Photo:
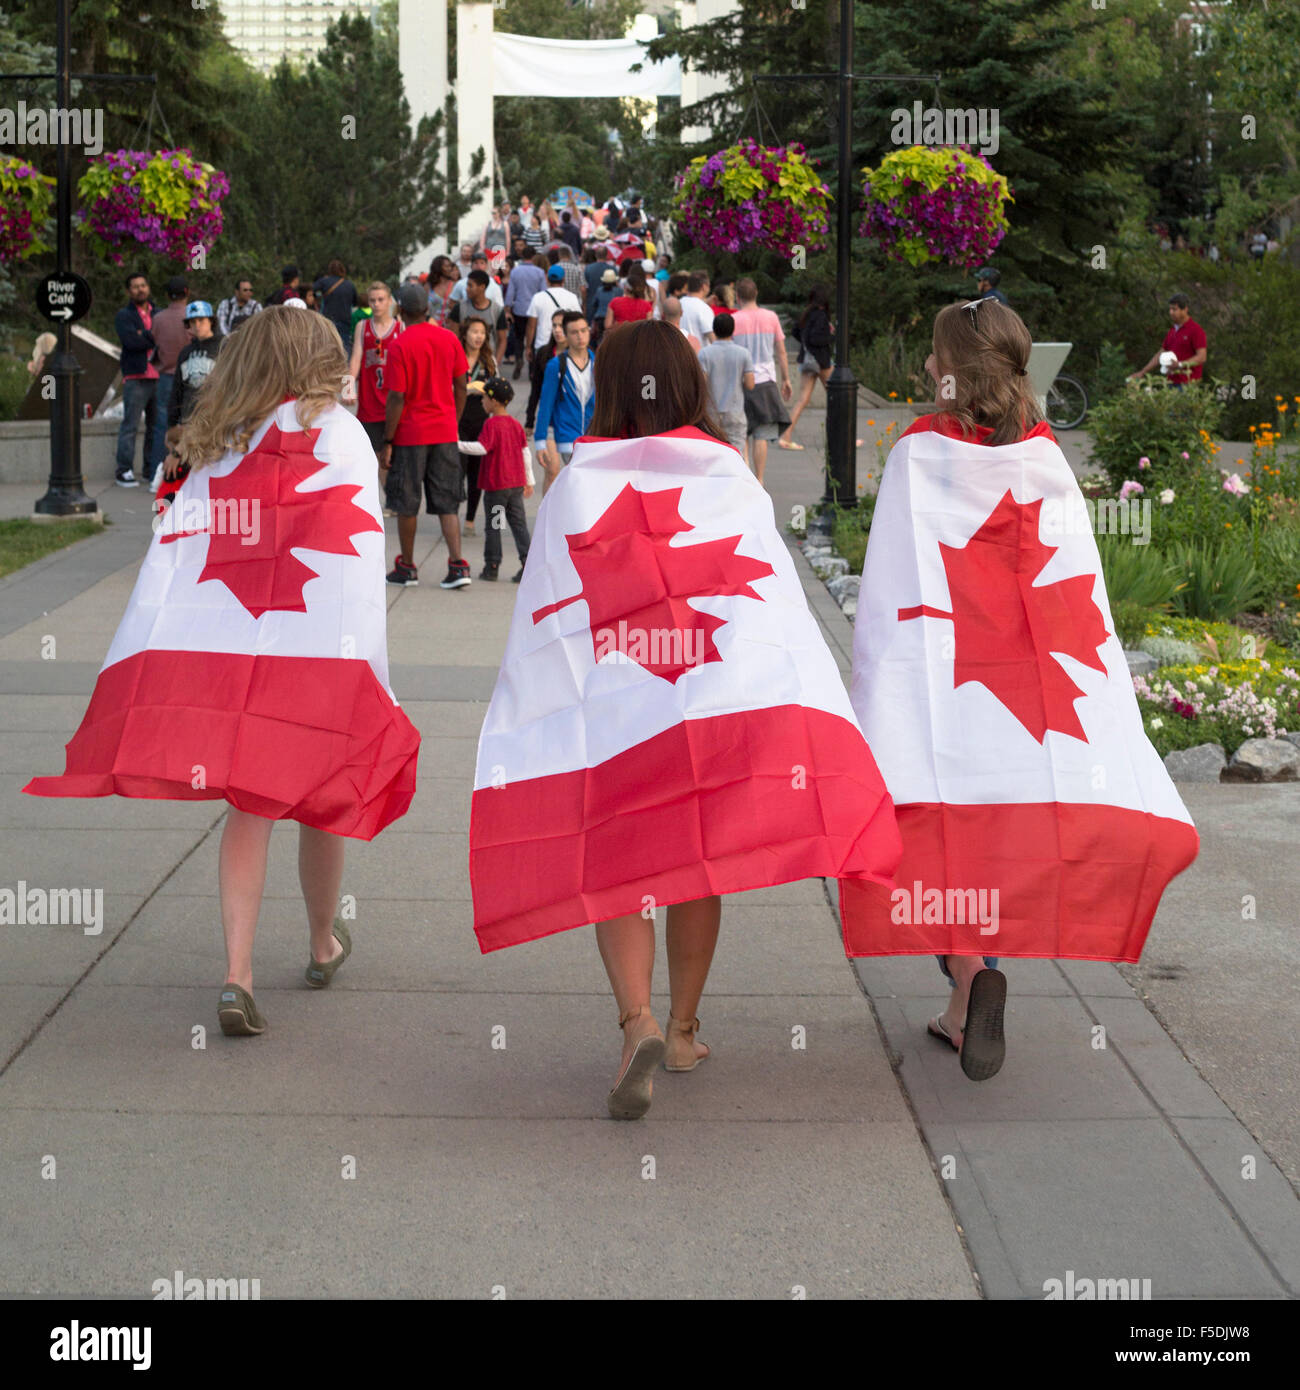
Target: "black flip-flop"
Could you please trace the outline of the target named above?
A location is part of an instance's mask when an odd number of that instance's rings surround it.
[[[1007,987],[1006,976],[998,970],[986,968],[975,974],[971,985],[960,1056],[961,1069],[969,1079],[976,1081],[990,1079],[1000,1071],[1005,1058],[1004,1015]]]

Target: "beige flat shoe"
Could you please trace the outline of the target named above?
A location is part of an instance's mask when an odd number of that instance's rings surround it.
[[[670,1013],[668,1024],[665,1069],[672,1072],[691,1072],[712,1053],[710,1048],[703,1056],[697,1056],[694,1051],[695,1035],[700,1025],[699,1019],[695,1018],[689,1023],[673,1018]],[[666,1059],[668,1050],[675,1057],[687,1056],[691,1059],[687,1065],[673,1064]],[[702,1044],[707,1050],[708,1044]]]
[[[611,1117],[615,1119],[639,1119],[648,1111],[651,1101],[653,1075],[664,1055],[664,1038],[655,1034],[649,1034],[638,1042],[623,1072],[606,1099]],[[619,1020],[619,1029],[624,1029],[627,1022],[651,1010],[643,1005],[624,1013]]]

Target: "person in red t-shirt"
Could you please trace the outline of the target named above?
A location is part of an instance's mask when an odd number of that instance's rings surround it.
[[[468,561],[462,559],[458,509],[464,497],[464,478],[458,445],[458,419],[465,406],[468,366],[462,346],[454,333],[427,322],[428,295],[418,282],[401,285],[397,298],[405,329],[387,348],[385,368],[386,400],[384,438],[377,455],[380,469],[389,469],[385,502],[397,515],[401,552],[386,580],[393,584],[411,586],[419,583],[413,554],[422,486],[428,513],[438,516],[449,556],[449,568],[441,588],[463,588],[471,583]]]
[[[1189,297],[1182,292],[1172,295],[1169,302],[1169,315],[1172,325],[1163,342],[1162,347],[1141,369],[1129,377],[1130,381],[1138,379],[1160,365],[1162,355],[1168,351],[1174,354],[1177,364],[1162,367],[1171,386],[1184,386],[1190,380],[1201,380],[1207,355],[1207,338],[1203,328],[1191,318]]]
[[[534,478],[526,447],[526,436],[522,426],[508,414],[507,407],[514,395],[511,383],[501,376],[492,376],[483,385],[484,408],[488,417],[482,426],[473,450],[483,455],[478,474],[487,524],[484,547],[484,567],[479,578],[491,581],[497,580],[502,552],[501,531],[507,523],[513,534],[521,567],[513,577],[515,584],[521,581],[530,543],[523,501],[534,493]],[[470,452],[462,441],[461,450]]]
[[[654,307],[654,299],[648,285],[643,267],[639,263],[633,265],[627,274],[625,293],[611,301],[606,313],[605,330],[608,331],[619,324],[640,321],[651,317]]]
[[[394,314],[394,303],[388,286],[383,281],[373,281],[366,295],[372,312],[370,317],[360,320],[354,330],[349,371],[357,385],[357,418],[362,424],[377,455],[384,443],[387,390],[384,373],[388,349],[404,327]],[[385,472],[380,472],[380,484],[383,489],[386,483]]]

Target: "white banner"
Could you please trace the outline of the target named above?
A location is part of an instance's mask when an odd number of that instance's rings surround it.
[[[493,96],[613,97],[620,96],[643,98],[681,95],[681,61],[675,57],[659,63],[645,63],[640,74],[628,70],[644,58],[644,43],[635,39],[584,41],[557,40],[496,32],[492,34]]]

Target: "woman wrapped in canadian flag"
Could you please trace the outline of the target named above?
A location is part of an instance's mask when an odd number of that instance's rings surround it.
[[[842,879],[841,904],[846,952],[852,956],[935,953],[952,989],[946,1009],[928,1023],[929,1032],[960,1055],[962,1070],[973,1080],[989,1079],[1003,1066],[1006,977],[996,967],[1001,956],[1137,961],[1165,885],[1196,858],[1198,836],[1163,764],[1145,734],[1123,651],[1114,631],[1091,518],[1070,467],[1043,419],[1028,376],[1031,336],[1016,312],[991,297],[945,308],[937,314],[927,369],[936,382],[937,412],[914,421],[891,450],[874,510],[855,625],[852,699],[896,808],[904,852],[893,889]]]
[[[823,875],[887,883],[900,849],[892,810],[834,662],[806,602],[790,551],[776,530],[770,499],[723,433],[711,410],[707,381],[684,335],[666,323],[647,320],[606,335],[596,371],[592,436],[579,439],[543,502],[525,567],[503,662],[480,739],[472,807],[470,863],[476,933],[485,953],[593,922],[624,1036],[618,1076],[606,1102],[612,1118],[634,1120],[649,1109],[654,1071],[690,1072],[709,1054],[696,1015],[719,933],[722,895]],[[670,1009],[665,1037],[651,1009],[655,909],[666,905]]]
[[[388,688],[383,536],[375,456],[361,424],[338,403],[347,366],[338,332],[326,319],[293,306],[277,306],[251,317],[222,347],[178,447],[190,470],[170,505],[155,518],[155,533],[61,776],[36,778],[23,790],[42,796],[120,796],[229,802],[218,871],[228,970],[218,1001],[219,1022],[227,1035],[255,1035],[267,1026],[252,996],[252,954],[273,823],[284,818],[299,822],[299,873],[309,926],[308,986],[324,988],[352,949],[348,929],[337,917],[345,835],[368,840],[406,811],[414,793],[419,736]]]

